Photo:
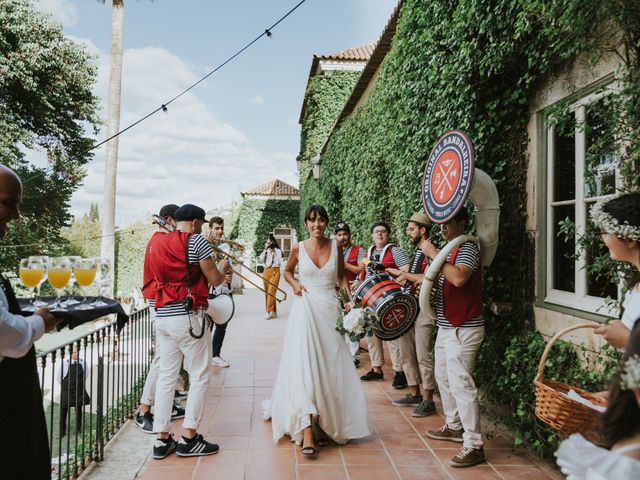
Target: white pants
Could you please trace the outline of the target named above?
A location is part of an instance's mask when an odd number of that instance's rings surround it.
[[[441,398],[447,426],[452,429],[457,430],[464,428],[463,441],[464,447],[471,448],[482,448],[481,427],[477,388],[472,377],[474,367],[477,354],[484,337],[484,326],[481,327],[453,328],[439,328],[437,335],[435,347],[435,375]]]
[[[380,367],[384,365],[384,356],[382,340],[376,336],[372,335],[367,337],[370,358],[372,367]],[[399,345],[399,341],[398,339],[386,342],[388,344],[389,352],[391,359],[392,369],[396,372],[402,372],[402,362],[400,356]]]
[[[416,320],[414,327],[398,339],[399,345],[402,368],[406,376],[408,385],[413,386],[421,384],[424,390],[434,390],[436,385],[434,374],[433,331],[434,328],[433,319],[426,315],[426,313],[420,312]]]
[[[184,368],[189,372],[190,388],[183,425],[184,429],[197,429],[204,410],[206,392],[211,376],[211,346],[210,337],[207,332],[199,339],[192,338],[189,332],[189,317],[185,315],[156,318],[156,334],[158,350],[160,356],[159,367],[159,374],[155,397],[154,432],[169,432],[174,393],[178,374],[184,357]],[[204,320],[201,315],[191,314],[191,323],[195,334],[200,334]]]
[[[155,394],[159,371],[159,364],[160,354],[158,347],[157,336],[154,340],[154,357],[150,366],[145,382],[140,402],[141,404],[150,406],[154,404]],[[149,309],[151,322],[155,325],[156,316],[154,308],[150,307]]]
[[[345,340],[350,354],[351,356],[354,360],[359,358],[359,354],[360,346],[359,341],[351,341],[348,336],[345,336]]]

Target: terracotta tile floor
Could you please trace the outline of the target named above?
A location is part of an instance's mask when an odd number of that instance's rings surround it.
[[[160,461],[149,459],[141,474],[144,480],[189,479],[330,480],[347,479],[351,480],[486,479],[538,479],[561,478],[558,473],[525,452],[512,450],[508,433],[495,432],[485,445],[488,463],[465,469],[450,468],[446,462],[457,452],[458,444],[428,439],[424,434],[427,429],[439,427],[444,422],[440,414],[420,419],[410,417],[412,409],[391,406],[391,399],[405,394],[391,389],[391,372],[385,369],[385,381],[364,384],[370,414],[375,431],[371,437],[353,441],[343,446],[332,445],[320,449],[316,460],[303,457],[298,448],[286,439],[274,444],[271,438],[271,424],[262,418],[261,402],[270,396],[279,361],[282,335],[289,307],[289,301],[279,307],[279,318],[266,321],[263,316],[264,300],[259,291],[245,289],[245,294],[236,296],[236,314],[228,328],[222,355],[232,363],[230,368],[214,368],[214,377],[208,391],[205,411],[200,430],[209,440],[220,444],[221,449],[218,455],[195,458],[180,458],[174,455]],[[360,372],[365,373],[369,366],[368,354],[363,353]],[[180,433],[180,425],[177,421],[173,428],[177,438]]]

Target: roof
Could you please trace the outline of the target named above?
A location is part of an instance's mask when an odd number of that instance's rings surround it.
[[[312,77],[313,77],[318,73],[320,61],[327,61],[360,62],[364,63],[368,61],[371,55],[375,51],[377,41],[369,43],[331,54],[319,55],[314,54],[307,82],[307,88]],[[305,94],[299,120],[300,125],[303,122],[306,112],[307,103]]]
[[[273,180],[265,183],[245,192],[240,193],[243,196],[299,196],[300,193],[298,189],[278,179]]]

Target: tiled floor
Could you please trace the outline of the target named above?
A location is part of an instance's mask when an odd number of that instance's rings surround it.
[[[556,472],[525,453],[512,451],[509,435],[496,432],[484,443],[488,463],[465,469],[450,468],[446,463],[456,452],[459,445],[448,442],[430,440],[423,435],[426,430],[439,427],[443,420],[439,414],[418,420],[410,416],[412,409],[391,406],[391,400],[404,394],[391,388],[391,373],[385,369],[385,381],[365,384],[368,408],[375,430],[373,437],[353,441],[343,446],[332,445],[320,449],[316,460],[302,457],[299,448],[286,439],[274,444],[272,440],[270,422],[263,420],[260,403],[270,396],[279,361],[282,334],[289,307],[287,302],[280,307],[279,318],[266,321],[263,316],[263,299],[257,290],[246,290],[243,296],[236,296],[236,314],[229,327],[222,354],[232,363],[229,369],[214,368],[214,379],[209,388],[201,431],[207,439],[220,444],[221,450],[217,455],[197,458],[180,458],[174,455],[160,461],[149,460],[141,475],[144,480],[191,479],[323,480],[462,479],[538,479],[561,478]],[[364,373],[368,368],[368,356],[363,353],[360,371]],[[181,431],[177,421],[173,430],[177,437]]]

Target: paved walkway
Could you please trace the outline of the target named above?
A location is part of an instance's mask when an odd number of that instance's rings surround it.
[[[262,419],[261,402],[270,396],[278,365],[282,342],[282,336],[290,301],[280,307],[279,318],[267,321],[263,316],[264,301],[259,291],[245,290],[246,294],[236,297],[236,315],[228,330],[222,354],[232,363],[228,369],[214,368],[214,379],[209,388],[201,431],[207,439],[220,444],[221,450],[217,455],[197,458],[180,458],[174,455],[160,461],[152,460],[149,455],[138,476],[146,480],[190,479],[239,480],[243,479],[276,480],[319,479],[323,480],[462,479],[536,479],[561,478],[558,474],[524,452],[513,452],[508,434],[493,433],[492,438],[485,441],[485,450],[489,461],[483,465],[465,469],[447,467],[447,462],[456,452],[459,446],[448,442],[430,440],[423,435],[426,430],[440,426],[443,421],[440,414],[418,420],[410,416],[411,408],[393,407],[390,401],[400,393],[391,388],[391,373],[385,369],[385,381],[365,384],[369,412],[375,429],[373,437],[354,441],[344,446],[334,445],[322,448],[315,460],[304,458],[297,447],[287,440],[274,444],[271,438],[271,423]],[[365,372],[369,366],[367,354],[363,354],[361,372]],[[177,421],[172,431],[179,435],[180,427]]]

